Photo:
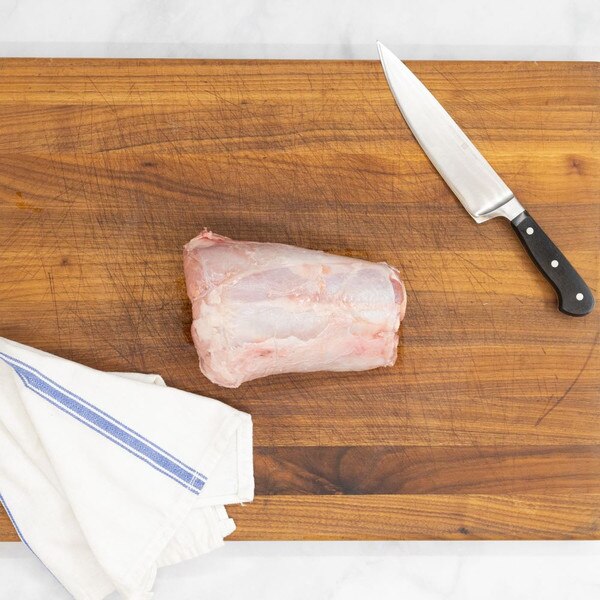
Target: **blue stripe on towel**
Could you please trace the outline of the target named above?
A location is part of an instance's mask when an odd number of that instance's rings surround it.
[[[41,563],[48,571],[58,582],[62,584],[59,580],[45,563],[40,559],[38,555],[33,549],[27,541],[24,536],[18,525],[5,500],[0,492],[0,504],[2,504],[14,528],[18,535],[21,540],[25,545]]]
[[[0,352],[0,357],[5,357],[36,374],[43,380],[53,387],[65,393],[69,396],[77,400],[103,416],[145,442],[150,446],[171,459],[182,467],[195,475],[200,479],[206,480],[205,476],[187,465],[162,448],[129,427],[112,416],[102,410],[98,406],[93,405],[71,391],[65,388],[33,367],[15,358]]]
[[[15,358],[0,352],[0,357],[13,368],[22,381],[24,385],[55,406],[102,435],[196,494],[202,489],[206,480],[205,476],[189,467],[153,443],[88,402],[56,383],[34,368]]]
[[[0,495],[0,502],[3,506],[13,526],[22,542],[31,550],[31,548],[23,535],[16,522],[1,493]]]

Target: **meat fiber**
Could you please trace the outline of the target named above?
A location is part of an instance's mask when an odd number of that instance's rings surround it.
[[[398,329],[406,309],[406,292],[397,270],[385,263],[375,263],[282,244],[237,241],[205,231],[186,244],[184,251],[184,267],[187,289],[193,308],[192,336],[199,356],[201,370],[213,383],[233,388],[246,381],[277,373],[321,371],[358,371],[393,365],[397,357]]]

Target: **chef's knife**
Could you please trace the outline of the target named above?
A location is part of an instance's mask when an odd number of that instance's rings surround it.
[[[478,224],[499,216],[507,218],[535,264],[552,285],[558,296],[560,310],[568,315],[583,316],[591,312],[595,303],[592,293],[581,277],[561,252],[519,202],[511,191],[454,121],[434,97],[409,69],[388,49],[378,42],[378,50],[385,75],[397,104],[411,131],[432,163],[467,211]]]

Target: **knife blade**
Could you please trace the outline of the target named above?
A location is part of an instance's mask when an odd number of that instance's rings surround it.
[[[537,267],[554,288],[558,296],[559,310],[573,316],[583,316],[591,312],[595,304],[592,292],[574,268],[517,199],[513,193],[447,112],[417,77],[383,44],[376,42],[384,73],[397,105],[412,133],[431,162],[472,218],[479,224],[492,218],[502,216],[510,221],[515,232]]]

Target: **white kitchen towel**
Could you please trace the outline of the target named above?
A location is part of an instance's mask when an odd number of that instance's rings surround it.
[[[254,490],[252,459],[252,424],[250,416],[215,400],[165,386],[161,376],[102,372],[0,337],[0,498],[20,537],[76,599],[99,600],[115,590],[130,600],[150,599],[157,568],[197,556],[221,545],[234,526],[223,505],[252,501]]]

